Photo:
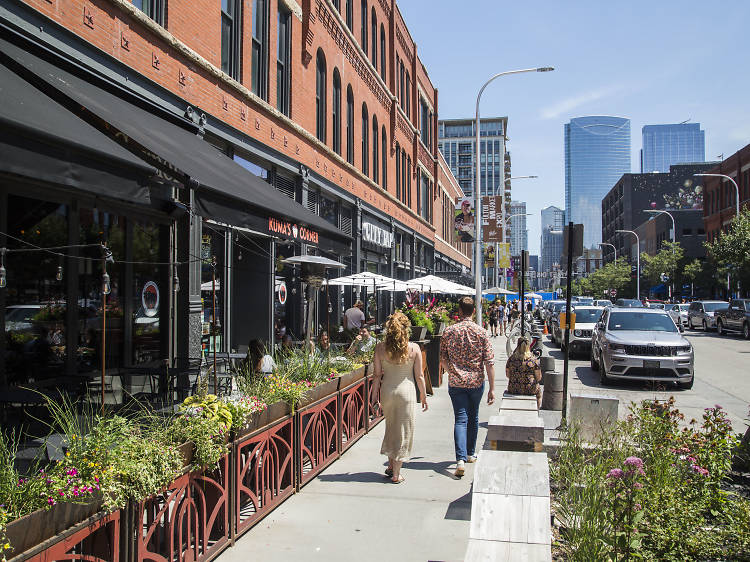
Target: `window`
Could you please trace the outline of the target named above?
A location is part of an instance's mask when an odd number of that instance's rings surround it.
[[[411,118],[410,109],[410,96],[411,98],[410,89],[410,78],[408,72],[405,75],[405,110],[407,117]]]
[[[369,132],[369,117],[366,104],[363,103],[362,108],[362,171],[364,174],[369,176],[369,142],[368,138]]]
[[[351,86],[348,86],[347,91],[347,104],[346,127],[346,136],[347,148],[346,159],[350,164],[354,164],[354,127],[353,123],[354,117],[354,100]]]
[[[340,12],[340,0],[333,0],[334,7],[335,7],[338,12]]]
[[[386,78],[386,43],[385,30],[383,24],[381,24],[380,29],[380,73],[381,77],[385,82]]]
[[[251,89],[253,93],[265,100],[267,99],[267,75],[266,62],[268,58],[267,48],[268,32],[268,0],[253,0],[252,25],[252,72]],[[224,1],[238,1],[236,0],[221,0]]]
[[[346,15],[345,13],[346,20],[346,24],[350,31],[352,30],[353,26],[353,0],[346,0]]]
[[[332,118],[332,123],[333,129],[332,133],[333,149],[337,154],[341,155],[341,81],[338,69],[334,69],[333,78]]]
[[[383,124],[381,131],[381,164],[382,184],[383,188],[387,190],[387,166],[388,146],[385,127]]]
[[[405,107],[404,95],[405,87],[405,69],[403,63],[404,62],[400,62],[399,75],[399,85],[400,83],[399,92],[399,96],[400,104],[403,110]]]
[[[367,54],[368,48],[368,24],[367,20],[368,16],[367,5],[367,0],[361,0],[361,47],[365,54]]]
[[[401,151],[400,144],[396,143],[395,153],[396,171],[396,198],[401,201]]]
[[[240,0],[222,0],[221,7],[221,59],[222,71],[235,79],[239,79],[240,42],[241,22],[241,4]],[[144,5],[148,0],[143,1]]]
[[[379,161],[378,124],[377,117],[373,114],[372,123],[372,154],[373,164],[372,177],[375,183],[379,183]]]
[[[164,26],[164,18],[165,8],[164,4],[165,0],[133,0],[134,6],[144,13],[150,18],[160,25]]]
[[[321,49],[317,51],[316,64],[316,135],[319,140],[326,143],[326,98],[327,94],[326,77],[326,63],[325,58]]]
[[[278,17],[277,44],[277,108],[285,115],[289,116],[290,53],[291,39],[291,13],[283,7],[281,2],[279,2]]]
[[[412,167],[410,155],[407,159],[407,196],[404,202],[411,208],[412,204],[411,185],[411,179],[412,175],[411,171]]]
[[[336,201],[323,197],[320,198],[319,211],[319,215],[325,220],[337,228],[339,226],[338,211],[338,205]]]
[[[377,44],[378,40],[377,25],[377,19],[376,12],[373,6],[371,13],[371,59],[373,66],[377,69],[378,58],[377,55]]]
[[[430,111],[426,102],[420,97],[420,136],[424,145],[431,149],[430,142]]]

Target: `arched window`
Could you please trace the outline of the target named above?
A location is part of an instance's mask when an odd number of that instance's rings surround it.
[[[378,153],[379,149],[378,136],[378,124],[377,117],[373,114],[372,123],[372,148],[373,168],[372,177],[375,183],[379,183],[379,158]]]
[[[346,136],[347,148],[346,159],[350,164],[354,164],[354,100],[351,86],[348,86],[347,91],[347,102],[346,125]]]
[[[382,80],[386,80],[386,41],[385,30],[383,24],[381,24],[380,31],[380,72]]]
[[[327,93],[326,76],[326,65],[325,56],[320,48],[317,53],[316,62],[316,135],[319,140],[326,143],[326,119],[327,115],[326,106]]]
[[[373,65],[377,70],[378,58],[377,53],[378,35],[377,18],[374,6],[371,10],[371,60]]]
[[[399,99],[401,107],[405,110],[405,102],[404,93],[405,83],[404,85],[405,77],[405,68],[402,60],[400,65],[399,72],[399,82],[400,86],[399,91]]]
[[[369,116],[366,104],[363,102],[362,109],[362,172],[367,176],[369,176]]]
[[[400,145],[396,142],[395,153],[396,175],[396,198],[401,201],[401,150]]]
[[[332,145],[333,149],[337,154],[341,155],[341,81],[338,69],[334,69],[333,77],[332,106],[332,124],[333,128],[332,133]]]
[[[346,25],[351,31],[353,27],[353,0],[346,0]]]
[[[361,47],[365,54],[367,54],[368,48],[368,14],[367,1],[363,0],[361,2]]]
[[[407,191],[405,199],[405,203],[411,208],[412,202],[411,185],[412,169],[412,165],[410,155],[407,158],[406,176],[407,180],[406,183],[407,187]]]
[[[388,147],[385,126],[382,126],[381,133],[381,170],[382,184],[383,188],[387,190],[387,165]]]

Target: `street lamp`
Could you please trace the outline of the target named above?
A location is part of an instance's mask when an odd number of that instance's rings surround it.
[[[474,260],[475,282],[476,320],[478,325],[482,327],[482,271],[480,265],[482,261],[481,226],[481,199],[480,184],[481,180],[480,169],[480,102],[483,92],[490,83],[502,76],[530,72],[548,72],[554,70],[553,66],[506,71],[496,74],[486,81],[480,89],[477,96],[476,103],[475,132],[475,158],[476,162],[475,171],[475,242]],[[504,212],[504,200],[501,206],[502,218],[501,222],[505,227]],[[504,171],[505,162],[503,158],[502,166]]]
[[[616,265],[617,256],[616,253],[616,246],[612,245],[614,244],[606,243],[600,243],[597,245],[602,246],[610,246],[613,248],[614,254],[614,261]]]
[[[723,174],[699,173],[694,174],[694,176],[711,177],[719,177],[727,179],[734,185],[736,192],[736,216],[739,217],[740,211],[740,193],[739,188],[737,184],[733,178],[727,175]]]
[[[673,227],[672,232],[672,238],[673,244],[676,244],[676,228],[674,216],[670,213],[664,210],[652,209],[644,209],[643,212],[651,214],[666,214],[671,218]],[[674,245],[672,250],[675,251]]]
[[[615,231],[618,233],[629,233],[635,236],[636,240],[637,248],[636,256],[637,260],[636,268],[637,280],[637,290],[636,299],[640,299],[640,245],[639,238],[636,232],[629,230],[619,230],[619,229]]]

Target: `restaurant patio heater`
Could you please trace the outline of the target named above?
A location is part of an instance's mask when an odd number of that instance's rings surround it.
[[[320,256],[305,255],[303,256],[296,256],[288,258],[282,261],[288,264],[301,267],[301,280],[307,284],[306,291],[307,311],[305,321],[305,349],[308,349],[313,329],[313,308],[318,296],[318,293],[326,277],[326,270],[331,269],[341,269],[346,267],[346,265],[336,261]]]

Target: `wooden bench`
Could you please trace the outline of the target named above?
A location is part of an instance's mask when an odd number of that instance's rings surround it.
[[[487,439],[490,449],[496,449],[512,451],[526,451],[541,452],[544,441],[544,423],[535,407],[532,411],[522,410],[501,410],[499,415],[490,417],[488,425]]]
[[[504,397],[501,399],[500,410],[516,410],[537,412],[538,408],[537,401],[535,396],[529,396],[533,400],[528,400],[515,397]]]
[[[473,487],[469,545],[465,557],[466,561],[494,560],[501,561],[551,561],[550,501],[549,496],[549,469],[546,453],[482,450],[477,461]]]

